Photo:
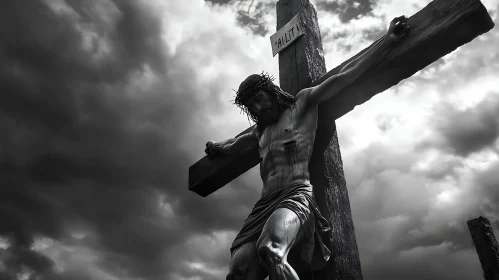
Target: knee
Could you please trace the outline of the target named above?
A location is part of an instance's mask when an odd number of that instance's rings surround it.
[[[226,278],[226,280],[232,280],[243,279],[243,278],[236,276],[236,275],[232,269],[231,269],[227,275]]]
[[[273,242],[269,241],[270,242],[263,242],[259,244],[258,244],[257,248],[258,252],[258,256],[259,256],[261,261],[265,263],[278,264],[280,264],[284,262],[285,258],[283,251],[280,247],[278,243]]]
[[[238,262],[230,267],[229,272],[226,278],[226,280],[245,280],[248,273],[248,266],[246,263],[242,262]]]

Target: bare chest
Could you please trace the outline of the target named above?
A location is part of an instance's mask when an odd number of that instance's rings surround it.
[[[317,123],[317,114],[316,110],[304,112],[298,107],[290,108],[284,112],[276,123],[266,128],[263,132],[260,138],[259,143],[260,157],[263,158],[270,152],[284,152],[288,148],[292,146],[304,149],[308,149],[310,144],[314,142]]]

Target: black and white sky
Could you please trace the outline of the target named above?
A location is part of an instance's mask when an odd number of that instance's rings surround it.
[[[257,169],[253,169],[212,195],[203,198],[187,190],[188,167],[203,156],[206,140],[220,141],[233,136],[249,126],[248,120],[231,102],[235,89],[246,76],[264,70],[278,78],[277,57],[272,57],[269,36],[275,32],[275,1],[263,0],[39,0],[21,1],[3,1],[0,13],[0,279],[137,280],[171,280],[224,279],[228,269],[230,244],[259,196],[261,185]],[[495,231],[499,235],[499,55],[499,32],[497,27],[336,120],[364,279],[368,280],[387,279],[481,279],[481,267],[466,225],[467,220],[482,215],[490,219]],[[410,16],[428,4],[430,0],[312,0],[318,12],[327,68],[331,69],[359,51],[383,34],[392,18],[403,14]],[[497,25],[499,0],[482,0]]]

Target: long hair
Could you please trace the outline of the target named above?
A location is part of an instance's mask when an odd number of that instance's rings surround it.
[[[259,136],[268,124],[264,119],[258,118],[249,108],[246,102],[259,88],[269,93],[271,97],[275,98],[280,112],[282,112],[295,105],[296,99],[294,96],[284,91],[279,87],[273,83],[274,78],[263,72],[260,75],[256,74],[250,75],[241,83],[237,92],[234,102],[243,112],[247,114],[248,118],[252,120],[257,126]]]

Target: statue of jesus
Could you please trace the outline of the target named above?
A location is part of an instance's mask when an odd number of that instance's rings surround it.
[[[322,269],[330,258],[331,252],[328,221],[322,216],[315,201],[308,168],[313,149],[318,118],[318,105],[338,93],[347,85],[354,82],[364,71],[388,50],[391,45],[404,37],[409,30],[406,16],[394,17],[385,36],[360,56],[343,67],[339,73],[330,77],[318,86],[302,89],[295,97],[283,91],[273,83],[273,78],[264,73],[251,75],[241,83],[236,95],[235,102],[256,123],[255,130],[236,138],[217,143],[211,141],[207,142],[205,152],[211,157],[221,154],[235,154],[249,143],[258,143],[260,158],[260,172],[263,183],[261,199],[257,202],[231,246],[231,261],[227,280],[262,280],[268,276],[273,280],[299,280],[298,274],[288,261],[288,254],[292,248],[296,248],[297,256],[309,272]]]

